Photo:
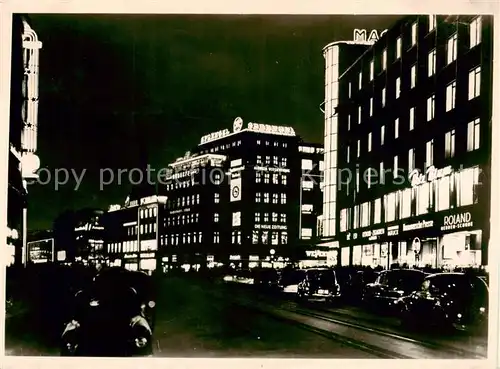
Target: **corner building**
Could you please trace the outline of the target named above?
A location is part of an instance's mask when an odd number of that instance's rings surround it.
[[[352,179],[342,178],[340,171],[330,172],[329,176],[337,176],[337,239],[340,245],[339,264],[389,267],[392,263],[436,267],[475,266],[486,265],[489,236],[492,97],[493,18],[489,16],[415,16],[407,16],[392,27],[339,77],[338,132],[338,167],[348,169]]]

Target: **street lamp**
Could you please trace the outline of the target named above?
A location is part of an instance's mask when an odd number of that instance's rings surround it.
[[[274,268],[274,260],[275,250],[273,249],[270,250],[271,260],[271,266],[273,270]]]

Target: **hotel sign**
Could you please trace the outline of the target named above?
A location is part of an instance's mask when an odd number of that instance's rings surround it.
[[[255,132],[262,133],[274,134],[288,136],[295,136],[295,132],[292,127],[278,126],[265,124],[253,123],[249,123],[248,126],[248,130]]]
[[[420,173],[419,169],[415,169],[410,173],[408,178],[413,188],[423,184],[427,182],[431,182],[433,181],[449,175],[453,172],[452,166],[443,167],[445,168],[438,169],[433,166],[431,166],[426,170],[425,174]]]
[[[287,230],[287,226],[285,225],[277,225],[259,224],[255,224],[255,229],[274,230]]]
[[[443,221],[443,226],[441,226],[441,230],[452,230],[471,227],[474,225],[472,218],[471,212],[466,212],[462,213],[444,216]]]
[[[216,132],[211,133],[202,137],[200,143],[200,144],[204,144],[210,142],[224,137],[230,134],[230,132],[228,129],[224,129]]]
[[[377,30],[372,30],[368,33],[369,32],[365,29],[354,29],[353,34],[353,40],[359,42],[370,42],[374,43],[380,39],[387,31],[387,29],[384,30],[379,33]]]
[[[415,223],[409,224],[403,224],[402,226],[402,230],[403,232],[408,231],[418,230],[421,229],[430,228],[434,226],[434,222],[433,220],[427,221],[423,220]]]

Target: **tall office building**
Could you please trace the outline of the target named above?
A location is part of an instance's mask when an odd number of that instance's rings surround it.
[[[337,108],[338,138],[336,142],[338,167],[349,169],[351,180],[340,182],[335,190],[337,206],[328,210],[336,216],[336,239],[341,245],[340,265],[389,266],[393,263],[432,267],[486,265],[489,235],[489,219],[492,93],[492,28],[492,16],[414,16],[402,18],[338,77],[339,103]],[[325,178],[335,177],[335,166],[327,162]]]

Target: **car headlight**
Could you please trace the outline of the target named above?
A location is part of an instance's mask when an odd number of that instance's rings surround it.
[[[148,338],[142,336],[140,337],[136,337],[134,341],[136,347],[139,348],[145,348],[148,343]]]

